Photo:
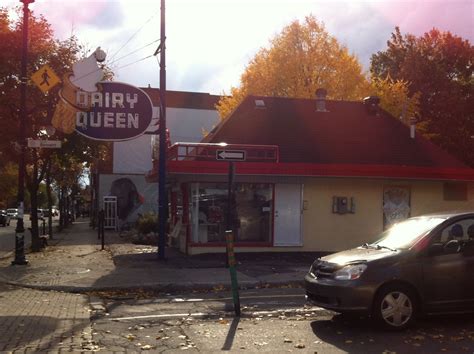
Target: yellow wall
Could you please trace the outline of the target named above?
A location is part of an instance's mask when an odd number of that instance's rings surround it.
[[[306,180],[304,188],[304,200],[308,200],[308,208],[303,212],[304,251],[336,251],[359,245],[369,241],[374,241],[383,228],[383,216],[382,201],[384,187],[389,185],[409,187],[411,192],[411,216],[415,216],[433,212],[453,210],[474,210],[474,184],[468,184],[468,201],[443,201],[443,182],[433,181],[411,181],[368,179],[325,179]],[[355,213],[341,215],[332,213],[332,196],[342,196],[353,197],[355,201]]]
[[[383,230],[383,192],[385,186],[401,186],[410,188],[410,194],[411,216],[442,211],[465,210],[474,210],[474,183],[468,183],[468,201],[445,201],[443,195],[443,181],[390,180],[355,178],[309,178],[304,181],[304,188],[303,197],[306,207],[303,213],[303,247],[293,247],[236,248],[236,252],[281,252],[304,251],[322,251],[326,252],[342,250],[363,244],[377,239],[377,235]],[[343,214],[343,215],[332,213],[333,196],[353,197],[355,202],[355,214]],[[224,253],[226,248],[207,247],[189,247],[189,254],[208,253]]]

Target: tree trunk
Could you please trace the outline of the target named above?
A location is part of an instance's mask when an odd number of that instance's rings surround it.
[[[59,207],[60,217],[59,224],[59,228],[61,231],[64,227],[64,219],[65,215],[64,208],[64,201],[63,197],[64,193],[64,189],[65,188],[61,187],[58,189],[59,195]]]
[[[47,200],[49,213],[48,214],[48,232],[50,239],[53,239],[53,230],[52,209],[52,199],[51,178],[51,161],[48,161],[48,162],[46,170],[46,184]]]

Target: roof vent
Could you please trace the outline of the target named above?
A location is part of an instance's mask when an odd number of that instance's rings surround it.
[[[323,88],[320,88],[316,90],[316,104],[317,112],[327,112],[325,105],[326,100],[327,90]]]
[[[265,105],[265,104],[264,100],[260,99],[256,99],[255,102],[255,108],[258,108],[262,109],[266,108]]]
[[[366,107],[368,113],[372,115],[374,115],[378,113],[379,104],[380,102],[380,98],[377,96],[370,96],[363,99],[363,102]]]

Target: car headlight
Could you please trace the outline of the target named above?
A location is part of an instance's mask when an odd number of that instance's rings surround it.
[[[360,278],[360,277],[367,268],[367,264],[356,264],[352,265],[349,265],[345,266],[339,270],[334,273],[334,279],[339,280],[354,280]]]
[[[317,266],[319,263],[319,259],[315,261],[314,261],[310,267],[309,269],[309,273],[313,276],[315,276],[315,271],[317,267]]]

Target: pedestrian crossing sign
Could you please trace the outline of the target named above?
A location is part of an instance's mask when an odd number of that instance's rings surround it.
[[[60,79],[50,66],[46,65],[42,67],[31,76],[31,79],[39,88],[44,93],[48,92],[51,88],[60,83]]]

